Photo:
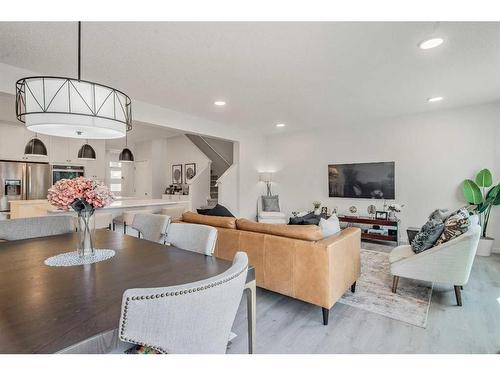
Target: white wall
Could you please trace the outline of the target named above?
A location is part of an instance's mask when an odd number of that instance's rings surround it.
[[[337,206],[340,212],[346,211],[349,206],[356,205],[361,216],[366,214],[367,206],[374,201],[328,197],[328,186],[327,165],[333,163],[396,161],[396,203],[405,204],[403,212],[399,214],[403,228],[422,225],[431,211],[436,208],[447,208],[454,209],[464,205],[460,186],[464,179],[473,177],[477,171],[486,167],[496,171],[495,180],[500,180],[498,165],[499,158],[495,151],[499,147],[498,130],[500,119],[500,106],[496,104],[394,118],[383,121],[347,126],[333,125],[327,129],[276,135],[266,139],[267,159],[266,169],[276,171],[274,190],[279,193],[282,207],[289,213],[296,210],[311,209],[313,200],[319,200],[330,208]],[[496,247],[500,247],[500,229],[497,224],[490,232],[497,238]],[[383,206],[381,201],[376,206]]]
[[[164,169],[166,186],[172,184],[172,165],[179,164],[183,164],[183,174],[185,173],[184,164],[189,163],[196,163],[197,173],[205,169],[210,164],[210,159],[204,154],[184,135],[180,135],[166,139],[166,147],[167,151],[165,157]]]

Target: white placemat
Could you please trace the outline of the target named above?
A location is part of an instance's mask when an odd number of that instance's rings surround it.
[[[48,258],[44,262],[47,266],[58,267],[62,267],[75,266],[95,263],[106,260],[113,257],[115,254],[115,250],[105,249],[95,249],[95,253],[93,256],[89,254],[82,257],[80,257],[76,251],[64,253]]]

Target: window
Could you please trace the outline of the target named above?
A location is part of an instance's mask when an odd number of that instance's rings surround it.
[[[114,161],[110,161],[109,164],[109,185],[111,192],[118,194],[122,193],[122,178],[123,180],[122,171],[122,163],[120,162]]]
[[[111,169],[110,172],[110,178],[113,179],[121,179],[122,177],[122,171],[120,170]]]

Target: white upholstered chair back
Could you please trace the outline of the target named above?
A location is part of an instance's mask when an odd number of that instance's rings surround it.
[[[0,221],[0,239],[10,241],[26,239],[56,235],[74,232],[74,220],[73,216],[67,215],[52,215],[54,216],[49,216],[3,220]]]
[[[471,216],[471,224],[467,232],[450,241],[410,257],[404,258],[391,264],[391,272],[393,275],[434,282],[450,283],[454,285],[465,285],[468,281],[481,234],[481,229],[476,215]]]
[[[150,241],[159,242],[165,234],[169,225],[170,221],[170,217],[165,215],[154,214],[144,213],[138,213],[134,215],[133,220],[131,227],[137,230],[141,234],[143,238]]]
[[[169,225],[167,232],[166,242],[178,248],[208,255],[212,255],[214,251],[217,238],[217,229],[213,227],[199,224],[183,223],[173,223]]]
[[[225,353],[229,336],[241,299],[247,275],[248,261],[246,253],[238,252],[234,256],[233,264],[226,272],[214,277],[196,282],[182,285],[160,288],[132,289],[126,290],[123,296],[119,330],[119,337],[122,341],[151,347],[161,352],[178,354],[185,353],[214,353],[221,354]]]

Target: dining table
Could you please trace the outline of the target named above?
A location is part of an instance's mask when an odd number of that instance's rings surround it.
[[[94,247],[101,249],[113,249],[116,255],[109,259],[95,263],[76,266],[47,266],[44,262],[48,257],[76,250],[78,235],[73,233],[14,241],[0,242],[0,353],[105,353],[109,348],[109,341],[113,338],[116,342],[123,294],[126,289],[164,287],[194,282],[219,275],[231,267],[232,262],[218,258],[146,240],[101,228],[95,232]],[[244,292],[246,297],[248,328],[248,351],[253,354],[255,343],[255,310],[256,296],[255,269],[249,265]]]

